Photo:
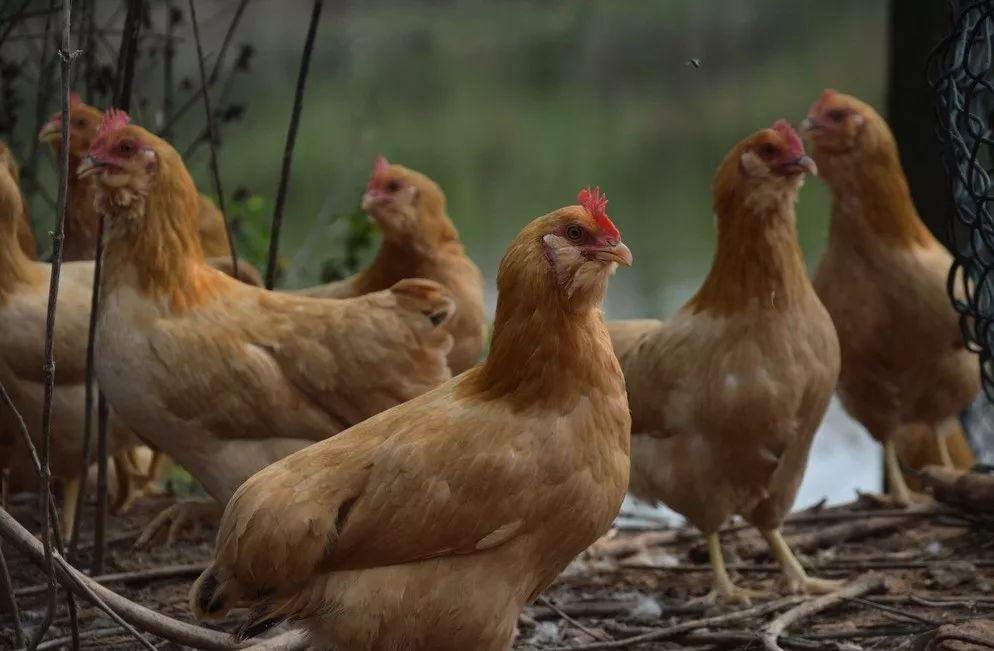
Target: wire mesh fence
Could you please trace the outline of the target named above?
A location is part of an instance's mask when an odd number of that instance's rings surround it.
[[[983,386],[988,398],[994,398],[994,248],[994,136],[991,129],[994,111],[994,0],[952,0],[952,29],[950,34],[937,48],[929,62],[929,80],[937,94],[937,133],[942,145],[943,161],[949,175],[953,200],[953,214],[951,218],[951,238],[954,263],[949,275],[948,290],[959,315],[964,339],[971,348],[979,354]]]

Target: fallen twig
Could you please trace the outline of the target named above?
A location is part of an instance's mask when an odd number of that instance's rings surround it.
[[[94,581],[103,585],[118,583],[144,582],[163,579],[196,577],[206,569],[207,563],[154,567],[137,571],[115,573],[89,577]],[[17,589],[14,594],[19,597],[29,596],[43,592],[47,587],[40,584]]]
[[[555,647],[550,651],[564,651],[627,648],[635,644],[676,637],[689,631],[765,615],[804,602],[806,598],[798,596],[789,596],[755,606],[712,617],[694,620],[659,629],[632,637],[606,642],[599,642],[575,646]]]
[[[783,651],[778,642],[780,636],[788,627],[804,618],[832,607],[848,599],[865,595],[882,589],[886,586],[884,576],[876,574],[869,574],[848,584],[838,591],[806,601],[777,617],[763,628],[760,635],[764,646],[768,651]]]
[[[589,628],[568,614],[555,604],[548,598],[540,595],[539,600],[564,620],[595,640],[607,641],[611,639],[610,636],[600,633]]]
[[[55,556],[61,561],[56,564],[56,576],[65,587],[79,595],[88,597],[95,595],[126,622],[155,635],[179,644],[209,651],[232,651],[248,647],[253,650],[270,649],[292,650],[306,648],[306,639],[295,631],[269,640],[251,640],[243,644],[234,640],[228,634],[196,626],[170,618],[134,602],[102,586],[77,570],[59,556]],[[43,549],[39,541],[18,523],[7,511],[0,509],[0,536],[8,540],[35,564],[41,566],[45,561]]]

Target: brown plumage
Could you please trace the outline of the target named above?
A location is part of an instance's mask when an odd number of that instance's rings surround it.
[[[897,441],[904,426],[912,437],[921,425],[931,430],[936,438],[935,454],[917,455],[915,463],[948,463],[946,433],[956,439],[955,448],[969,450],[955,419],[980,390],[977,358],[964,347],[955,314],[945,289],[952,258],[926,228],[915,209],[899,158],[896,143],[885,121],[870,106],[852,97],[828,90],[809,112],[807,131],[813,144],[812,152],[834,197],[828,245],[815,275],[815,287],[838,328],[842,354],[839,395],[847,411],[867,428],[872,436],[885,445],[888,482],[897,501],[908,502],[910,495],[897,463]]]
[[[428,651],[509,649],[519,613],[590,543],[608,528],[620,505],[628,478],[629,417],[623,380],[600,311],[608,277],[617,262],[631,263],[629,250],[584,207],[571,205],[534,220],[511,243],[498,272],[499,297],[491,351],[486,361],[436,389],[268,467],[244,483],[227,507],[218,538],[215,560],[191,590],[191,606],[199,618],[217,619],[237,604],[252,605],[248,634],[282,619],[300,620],[321,645],[347,649]]]
[[[206,265],[197,231],[198,194],[180,156],[167,142],[109,112],[101,134],[81,166],[82,174],[93,177],[98,204],[107,216],[107,239],[97,347],[97,374],[111,405],[146,438],[193,474],[217,502],[225,504],[239,484],[260,468],[313,441],[320,440],[438,385],[450,376],[445,359],[452,341],[442,327],[454,310],[452,299],[443,287],[429,280],[407,279],[387,290],[348,300],[321,300],[275,293],[240,283]]]
[[[440,187],[428,177],[416,171],[388,162],[380,156],[361,204],[383,233],[383,241],[375,258],[369,266],[348,279],[299,291],[304,295],[326,298],[347,298],[385,289],[404,278],[421,277],[439,281],[453,293],[457,307],[456,314],[447,326],[455,341],[448,358],[453,374],[461,373],[478,361],[484,347],[484,282],[479,269],[466,254],[456,229],[447,213],[445,197]]]
[[[740,514],[763,533],[782,567],[789,591],[824,591],[830,584],[807,577],[779,534],[779,527],[791,506],[805,470],[809,448],[833,390],[839,367],[838,341],[829,317],[809,282],[796,236],[794,203],[805,171],[815,171],[796,134],[783,121],[738,143],[719,166],[714,183],[714,209],[718,231],[717,248],[710,273],[695,296],[668,321],[646,320],[610,322],[609,329],[627,381],[633,422],[631,493],[644,500],[663,503],[682,514],[707,536],[716,587],[708,599],[747,600],[750,593],[733,585],[726,572],[716,531],[732,514]]]
[[[31,259],[37,259],[37,246],[28,213],[26,203],[21,198],[19,213],[16,218],[17,227],[16,238],[23,252]],[[6,171],[18,188],[18,195],[20,195],[19,185],[20,181],[20,169],[11,151],[5,142],[0,141],[0,164]]]
[[[0,154],[0,217],[0,342],[0,380],[9,391],[37,447],[41,447],[41,419],[43,400],[43,368],[47,307],[51,267],[46,263],[36,262],[23,251],[16,237],[23,209],[23,201],[14,176],[10,173],[6,151]],[[63,487],[63,531],[68,532],[72,525],[81,460],[83,433],[85,356],[89,320],[93,265],[89,263],[67,263],[62,266],[54,343],[57,365],[52,428],[52,475]],[[35,470],[19,435],[17,423],[5,408],[0,407],[0,439],[7,442],[13,490],[32,490],[36,484]],[[112,416],[109,431],[109,447],[112,455],[138,441],[116,416]],[[121,474],[117,494],[121,500],[129,490],[129,477]]]

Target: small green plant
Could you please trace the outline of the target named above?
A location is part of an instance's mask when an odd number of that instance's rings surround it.
[[[340,257],[335,257],[327,259],[322,263],[320,277],[324,283],[340,280],[356,272],[359,268],[364,258],[364,254],[370,249],[374,241],[375,229],[361,207],[357,206],[352,212],[340,213],[333,216],[332,223],[341,221],[345,223],[346,230],[342,242],[343,250]]]

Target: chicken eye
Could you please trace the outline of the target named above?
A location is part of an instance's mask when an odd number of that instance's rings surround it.
[[[80,118],[75,121],[76,126],[80,127],[84,127],[86,126],[86,122],[85,118]]]
[[[766,159],[769,159],[775,156],[778,152],[777,147],[771,144],[765,144],[759,149],[760,156]]]
[[[396,180],[390,180],[386,185],[387,192],[394,193],[401,189],[401,183]]]
[[[833,122],[838,123],[842,122],[846,115],[846,111],[839,109],[833,109],[827,112],[828,118]]]
[[[565,232],[567,238],[572,241],[576,242],[582,239],[584,233],[583,229],[579,226],[575,224],[571,224],[566,227]]]
[[[134,151],[134,144],[130,141],[122,141],[118,146],[119,153],[123,155],[131,155]]]

